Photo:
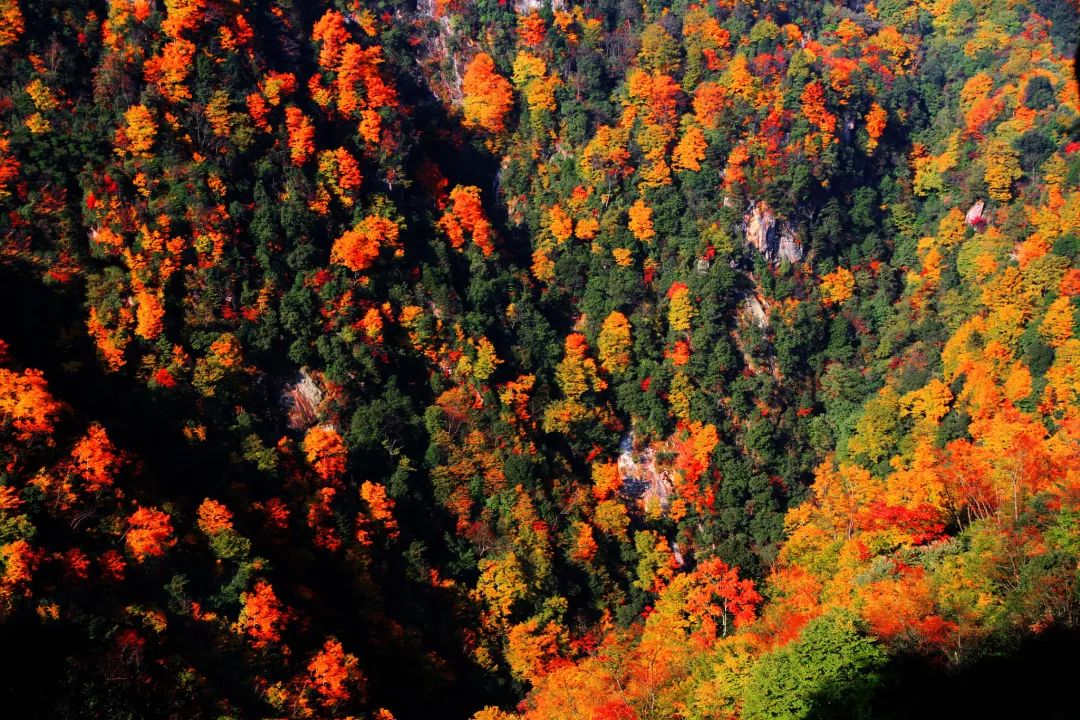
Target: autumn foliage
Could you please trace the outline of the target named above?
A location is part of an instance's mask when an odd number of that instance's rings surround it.
[[[326,481],[334,481],[345,472],[347,451],[340,435],[334,427],[326,425],[317,425],[308,430],[304,438],[303,447],[306,458],[318,476]]]
[[[292,163],[298,166],[303,165],[311,157],[315,150],[314,139],[314,128],[310,120],[299,107],[290,106],[286,108],[285,114],[288,133],[288,144]]]
[[[130,553],[139,562],[162,556],[176,541],[173,535],[172,521],[168,514],[155,508],[140,507],[127,518],[127,529],[125,540]]]
[[[312,684],[319,697],[321,703],[328,706],[334,706],[348,700],[354,687],[362,680],[358,670],[358,661],[355,656],[345,653],[340,642],[335,639],[328,639],[322,649],[312,657],[308,665]]]
[[[599,356],[604,368],[611,372],[623,372],[630,364],[631,330],[630,324],[625,315],[617,311],[613,311],[604,321],[599,336]]]
[[[368,216],[336,240],[331,249],[331,260],[356,272],[366,271],[373,265],[383,248],[393,248],[398,247],[399,229],[397,224],[385,218],[377,216]]]
[[[499,133],[505,129],[506,116],[513,104],[513,95],[510,83],[496,71],[494,61],[487,53],[478,53],[467,65],[464,72],[462,84],[464,117],[467,124],[492,133]]]
[[[12,433],[13,439],[23,443],[29,442],[37,438],[42,438],[47,441],[56,421],[64,408],[50,393],[42,371],[31,369],[20,372],[14,371],[8,368],[0,367],[0,419],[3,423],[4,430]]]
[[[10,651],[0,701],[40,716],[394,718],[657,720],[926,716],[928,707],[961,716],[1073,717],[1075,703],[1064,682],[994,694],[967,691],[988,669],[1067,667],[1042,653],[1080,628],[1080,145],[1072,15],[1058,3],[1037,1],[600,3],[143,0],[49,3],[0,0],[0,621]]]
[[[255,648],[262,648],[279,641],[287,618],[286,612],[270,584],[261,580],[256,583],[251,591],[241,594],[240,599],[243,604],[234,630],[245,636]]]
[[[480,189],[474,186],[457,186],[450,193],[451,206],[439,221],[438,225],[446,234],[452,247],[459,250],[463,248],[467,235],[486,257],[494,252],[493,228],[484,212],[480,197]]]

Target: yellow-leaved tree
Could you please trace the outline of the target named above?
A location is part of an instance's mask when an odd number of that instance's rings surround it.
[[[996,138],[988,142],[984,157],[985,171],[984,178],[988,187],[988,194],[992,199],[1002,202],[1009,202],[1012,198],[1012,183],[1022,177],[1018,153],[1009,143]]]
[[[612,373],[620,373],[626,370],[630,363],[631,331],[630,324],[625,315],[618,311],[613,311],[603,322],[598,340],[599,352],[599,358],[604,369]]]

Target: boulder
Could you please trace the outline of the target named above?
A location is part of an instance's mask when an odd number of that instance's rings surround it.
[[[985,205],[985,201],[980,199],[967,210],[965,219],[967,224],[973,228],[978,229],[987,222],[984,215]]]

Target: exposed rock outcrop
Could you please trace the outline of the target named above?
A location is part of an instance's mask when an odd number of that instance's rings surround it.
[[[638,499],[646,509],[651,506],[666,510],[670,503],[673,486],[668,471],[656,468],[656,449],[651,445],[639,451],[634,451],[634,433],[628,433],[620,444],[620,452],[617,464],[620,478],[623,484],[623,491],[627,496]]]
[[[803,258],[804,254],[803,245],[790,224],[783,222],[780,227],[780,235],[777,253],[780,260],[786,260],[791,263],[799,263]]]
[[[978,229],[985,225],[986,221],[984,214],[985,206],[985,201],[980,199],[967,211],[965,219],[966,223],[973,228]]]
[[[777,264],[784,260],[793,263],[801,261],[804,255],[803,247],[793,226],[786,220],[778,219],[767,203],[758,200],[743,217],[744,239],[747,244],[757,249],[770,263]]]
[[[516,0],[513,3],[513,9],[519,14],[527,14],[540,10],[547,4],[549,0]],[[553,10],[565,10],[566,6],[565,0],[550,0],[551,5]]]
[[[769,308],[766,300],[762,297],[756,294],[748,294],[741,303],[739,310],[739,317],[754,323],[759,327],[765,329],[768,325]]]
[[[306,368],[302,368],[295,384],[286,386],[282,395],[282,404],[288,412],[288,426],[295,430],[304,430],[312,426],[317,422],[319,407],[324,398],[324,394],[315,379],[311,376]]]

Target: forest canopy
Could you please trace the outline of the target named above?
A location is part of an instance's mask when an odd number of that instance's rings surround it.
[[[0,698],[29,717],[548,720],[735,720],[1072,714],[1066,670],[1080,645],[1080,96],[1072,57],[1080,35],[1076,0],[583,0],[267,0],[0,0],[0,596]],[[1023,686],[1057,674],[1065,679],[1044,693]],[[990,701],[999,692],[1007,675],[1018,696]]]

